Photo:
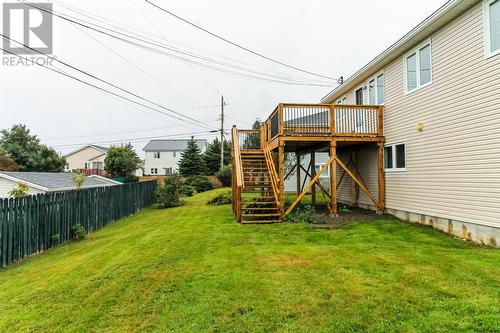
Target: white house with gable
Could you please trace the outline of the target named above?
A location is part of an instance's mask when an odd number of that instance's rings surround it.
[[[174,140],[152,140],[142,149],[145,151],[144,174],[150,176],[163,175],[167,176],[177,172],[181,154],[186,149],[189,139],[176,139]],[[200,139],[195,141],[202,152],[203,152],[207,145],[207,139]]]

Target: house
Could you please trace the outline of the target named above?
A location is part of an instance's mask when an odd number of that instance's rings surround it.
[[[460,237],[493,244],[500,234],[500,0],[480,1],[450,1],[321,100],[323,103],[384,105],[384,158],[386,211],[403,219],[430,225]],[[376,153],[375,149],[359,149],[354,156],[367,184],[377,182]],[[373,208],[368,198],[364,195],[359,198],[359,205]],[[346,199],[351,188],[345,183],[340,194]]]
[[[87,175],[104,175],[104,161],[106,157],[108,149],[109,148],[93,144],[91,145],[83,146],[69,153],[64,156],[66,160],[66,171],[73,171],[83,173]]]
[[[71,177],[77,175],[74,173],[61,173],[39,172],[8,172],[0,171],[0,198],[9,197],[9,192],[20,183],[28,185],[29,190],[28,194],[31,195],[45,193],[73,190],[77,188]],[[122,183],[97,175],[86,177],[86,181],[80,188],[87,188],[118,185]]]
[[[324,97],[319,104],[280,104],[270,115],[261,131],[261,152],[232,149],[235,155],[233,171],[239,176],[232,181],[236,199],[246,190],[271,188],[266,197],[271,197],[269,207],[283,217],[292,211],[305,192],[315,189],[323,191],[313,179],[317,178],[313,172],[304,185],[297,181],[298,199],[286,208],[283,195],[285,190],[284,155],[290,153],[306,157],[316,165],[317,156],[328,156],[327,167],[314,170],[329,172],[330,213],[338,215],[337,203],[345,203],[389,213],[405,220],[425,224],[464,239],[499,247],[500,227],[500,0],[451,0]],[[265,217],[260,218],[240,200],[232,208],[239,220],[262,221]],[[259,168],[252,169],[257,161],[268,161],[260,166],[269,176],[265,182],[258,182]],[[239,130],[234,127],[233,140],[237,140]],[[300,178],[306,173],[299,167]],[[240,156],[243,167],[237,165]]]
[[[181,153],[186,149],[189,139],[176,139],[174,140],[152,140],[142,149],[145,151],[144,170],[144,174],[149,176],[164,175],[171,175],[177,171],[179,162],[181,157]],[[202,152],[204,151],[207,145],[207,139],[200,139],[195,141]]]

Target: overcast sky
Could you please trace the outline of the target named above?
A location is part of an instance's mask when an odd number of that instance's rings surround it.
[[[313,72],[336,78],[342,75],[346,78],[368,62],[442,5],[445,0],[362,0],[355,2],[335,0],[283,1],[262,1],[151,0],[157,4],[215,33],[274,59]],[[328,87],[300,86],[251,80],[179,62],[75,25],[54,17],[54,54],[59,59],[171,109],[203,122],[215,128],[219,128],[220,98],[222,93],[226,101],[226,128],[233,124],[247,129],[254,118],[266,118],[278,102],[316,103],[334,87]],[[17,123],[25,124],[47,144],[62,152],[68,152],[80,144],[95,143],[107,144],[132,141],[140,154],[148,137],[172,137],[178,134],[206,132],[206,128],[197,127],[121,100],[58,74],[39,67],[2,66],[0,68],[0,128],[8,128]],[[267,72],[278,72],[306,83],[312,83],[322,79],[295,71],[262,59],[214,38],[164,13],[141,0],[67,0],[54,2],[54,11],[89,20],[83,14],[98,16],[100,21],[166,39],[174,45],[219,60],[243,63],[245,67]],[[199,133],[195,137],[212,139],[215,134]],[[71,11],[65,4],[83,10],[80,14]],[[84,78],[82,74],[71,72],[79,77]]]

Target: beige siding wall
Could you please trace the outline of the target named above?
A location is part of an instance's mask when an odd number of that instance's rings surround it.
[[[86,162],[94,161],[95,162],[99,161],[103,163],[106,156],[105,154],[100,156],[95,159],[91,160],[93,158],[102,153],[101,151],[96,149],[92,147],[87,147],[73,154],[66,157],[66,161],[69,165],[68,169],[71,170],[76,169],[80,169],[84,168]]]
[[[500,227],[500,55],[485,59],[484,47],[482,3],[479,3],[430,37],[432,42],[432,84],[406,96],[404,91],[403,58],[399,58],[384,69],[385,79],[385,107],[384,126],[387,143],[404,140],[407,144],[407,172],[386,172],[386,200],[388,208],[471,223]],[[359,168],[364,170],[365,180],[372,189],[376,189],[376,156],[374,151],[358,154]],[[424,132],[417,132],[416,127],[417,122],[424,122]],[[362,194],[359,202],[368,203],[367,198]],[[347,94],[352,103],[353,91]]]

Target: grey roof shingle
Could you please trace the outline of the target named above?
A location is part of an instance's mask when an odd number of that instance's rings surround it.
[[[189,140],[185,139],[180,139],[176,140],[152,140],[142,149],[145,151],[184,151],[186,148]],[[207,139],[198,139],[196,141],[199,148],[202,149],[207,143]]]
[[[0,178],[2,174],[13,177],[21,181],[38,185],[46,188],[50,190],[63,189],[67,190],[76,189],[75,185],[71,178],[76,174],[74,173],[61,173],[39,172],[8,172],[2,171],[0,174]],[[88,188],[92,187],[105,186],[109,184],[96,178],[92,178],[86,177],[86,181],[82,188]]]

